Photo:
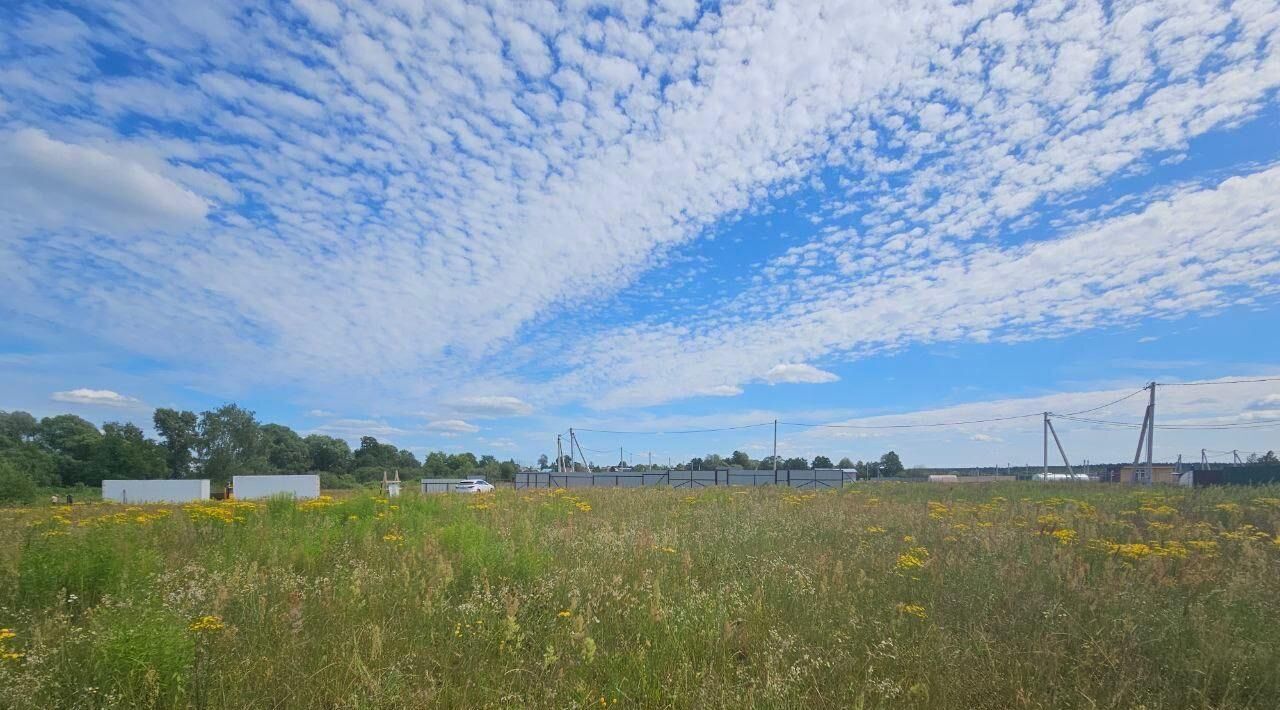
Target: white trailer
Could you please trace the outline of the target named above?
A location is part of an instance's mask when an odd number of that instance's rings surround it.
[[[182,503],[198,500],[207,500],[210,496],[210,481],[206,479],[181,479],[177,480],[149,479],[147,480],[103,480],[102,485],[102,496],[103,500],[129,504],[156,503]]]
[[[320,494],[320,485],[319,476],[314,474],[302,474],[298,475],[256,475],[232,476],[232,491],[235,498],[243,500],[247,499],[264,498],[280,495],[302,499],[317,498]]]

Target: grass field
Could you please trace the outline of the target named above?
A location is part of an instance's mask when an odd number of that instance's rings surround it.
[[[500,491],[494,495],[332,499],[134,507],[100,504],[0,510],[0,706],[8,708],[177,707],[260,708],[539,707],[1276,708],[1280,702],[1280,488],[1197,490],[1030,484],[969,485],[860,484],[838,491],[813,493],[782,489]]]

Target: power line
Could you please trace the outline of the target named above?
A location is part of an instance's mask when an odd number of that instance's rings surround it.
[[[1209,430],[1216,429],[1256,429],[1280,426],[1280,420],[1263,422],[1218,423],[1204,422],[1191,422],[1176,424],[1155,425],[1160,429],[1182,429],[1186,430],[1197,429]],[[1141,428],[1142,424],[1130,422],[1122,422],[1070,416],[1050,413],[1054,417],[1080,422],[1102,425],[1115,426],[1130,428]]]
[[[707,433],[739,430],[767,426],[771,426],[773,422],[762,423],[716,428],[663,431],[638,431],[616,430],[604,430],[575,427],[575,431],[622,435],[666,435]]]
[[[867,429],[897,429],[954,426],[1005,421],[1044,416],[1042,411],[1034,413],[983,419],[960,421],[929,423],[870,425],[832,424],[821,424],[790,422],[778,422],[782,425],[816,428]]]
[[[1245,379],[1210,381],[1205,381],[1174,383],[1159,383],[1160,387],[1193,386],[1203,386],[1232,384],[1266,382],[1280,381],[1280,377],[1266,377],[1264,378]]]
[[[1055,416],[1065,416],[1083,414],[1094,412],[1114,405],[1147,391],[1147,386],[1144,387],[1111,402],[1093,408],[1057,415]]]

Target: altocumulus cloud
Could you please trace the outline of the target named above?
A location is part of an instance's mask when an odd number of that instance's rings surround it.
[[[764,380],[770,384],[791,383],[826,383],[838,381],[839,377],[835,374],[804,363],[780,363],[769,369],[764,376]]]
[[[140,400],[126,396],[111,390],[83,388],[79,388],[70,390],[54,392],[51,396],[52,401],[75,404],[126,408],[142,406]]]
[[[1062,8],[1012,3],[754,1],[584,7],[529,3],[395,4],[311,0],[264,10],[218,3],[118,4],[91,14],[24,4],[5,9],[0,28],[0,196],[0,260],[6,266],[0,306],[68,329],[95,323],[94,337],[192,370],[212,368],[228,379],[290,377],[320,393],[359,374],[373,383],[357,396],[451,399],[509,371],[503,346],[529,343],[528,325],[587,300],[602,301],[725,221],[780,200],[821,173],[825,187],[807,210],[811,232],[770,250],[749,281],[690,320],[587,321],[582,343],[521,354],[535,402],[586,399],[601,407],[659,403],[701,394],[734,395],[782,362],[848,360],[925,341],[1044,338],[1152,314],[1173,315],[1222,307],[1240,288],[1269,294],[1278,280],[1274,169],[1090,214],[1032,244],[1014,247],[999,238],[1039,212],[1185,149],[1196,137],[1258,117],[1280,86],[1280,45],[1274,2],[1156,2],[1129,9],[1084,0]],[[527,415],[519,404],[490,402],[465,416]],[[570,264],[574,278],[548,278]]]
[[[478,432],[480,428],[463,420],[455,419],[439,420],[428,422],[426,429],[433,432],[448,436]]]
[[[449,408],[455,411],[479,417],[495,417],[527,416],[535,410],[532,405],[514,396],[498,395],[490,396],[477,396],[460,398],[452,401],[448,404]]]

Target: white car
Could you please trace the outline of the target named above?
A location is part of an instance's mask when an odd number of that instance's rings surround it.
[[[479,493],[492,492],[495,488],[493,485],[482,479],[469,479],[460,481],[455,484],[454,491],[460,493]]]

